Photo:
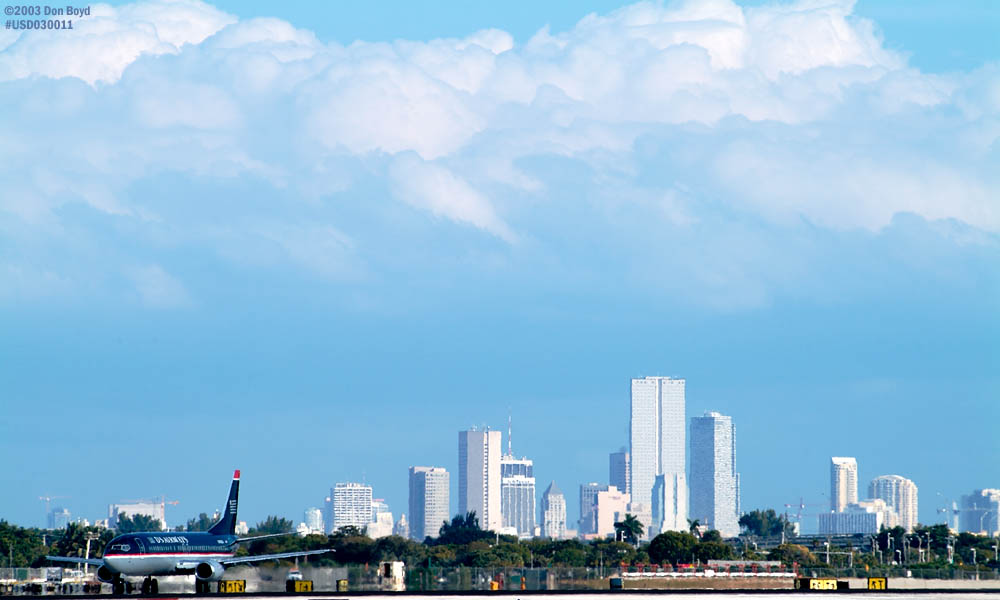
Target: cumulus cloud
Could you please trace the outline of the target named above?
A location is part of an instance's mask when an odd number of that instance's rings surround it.
[[[186,307],[191,305],[192,301],[185,287],[180,280],[168,273],[159,265],[154,264],[130,269],[126,273],[132,281],[142,303],[147,307],[159,309],[170,309]]]
[[[37,76],[53,77],[77,77],[89,83],[113,83],[119,79],[124,69],[140,57],[178,53],[185,44],[199,44],[236,18],[198,0],[150,0],[117,8],[104,4],[91,4],[91,15],[74,20],[73,31],[56,30],[32,31],[20,36],[0,54],[0,81]]]
[[[640,2],[603,15],[588,15],[567,31],[542,30],[520,45],[506,32],[488,28],[461,38],[420,41],[323,43],[311,32],[272,17],[241,20],[197,0],[152,0],[116,7],[98,4],[74,31],[6,33],[0,39],[0,97],[11,109],[0,116],[0,177],[8,184],[0,200],[0,223],[35,245],[73,231],[73,243],[85,245],[108,234],[125,246],[158,244],[151,252],[185,245],[242,265],[240,245],[265,240],[280,251],[263,253],[331,281],[357,281],[357,272],[393,271],[393,265],[366,263],[380,236],[395,235],[397,201],[455,227],[491,242],[497,239],[529,268],[564,250],[581,262],[617,256],[614,269],[647,269],[650,260],[691,261],[690,287],[720,305],[735,283],[752,299],[739,306],[765,303],[769,290],[786,284],[771,268],[787,254],[762,242],[757,227],[792,228],[803,222],[834,231],[882,231],[904,212],[932,220],[957,220],[994,236],[1000,226],[995,145],[1000,133],[1000,75],[994,66],[948,76],[921,73],[883,43],[875,23],[854,15],[851,0],[800,0],[742,8],[729,0]],[[138,287],[166,297],[189,297],[165,266],[130,272]],[[712,260],[705,245],[728,242],[758,248],[739,261]],[[661,228],[664,236],[703,250],[685,254],[650,237],[626,239],[637,225]],[[108,268],[130,269],[125,251],[108,250]],[[494,265],[505,262],[475,246],[473,255]],[[782,271],[798,276],[809,270],[796,262]],[[248,235],[224,235],[251,223]],[[587,268],[561,265],[563,273]],[[58,280],[59,267],[44,266]]]

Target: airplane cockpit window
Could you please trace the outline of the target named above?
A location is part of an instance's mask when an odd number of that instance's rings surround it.
[[[111,545],[106,553],[107,554],[117,553],[122,554],[127,554],[132,550],[132,546],[128,543],[120,542]]]

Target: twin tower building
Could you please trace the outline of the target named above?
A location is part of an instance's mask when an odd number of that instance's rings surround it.
[[[740,478],[735,468],[735,431],[731,417],[712,412],[690,419],[690,464],[688,469],[686,451],[688,447],[685,396],[685,380],[666,377],[645,377],[631,380],[629,435],[629,452],[624,458],[627,473],[625,493],[629,496],[628,512],[634,515],[644,524],[647,538],[666,531],[687,531],[693,520],[728,537],[739,535]],[[624,461],[612,455],[611,462],[612,480],[621,478],[615,476],[615,463]]]
[[[535,482],[532,461],[501,452],[501,432],[487,429],[458,432],[458,494],[460,515],[475,510],[482,528],[527,537],[541,535],[558,539],[576,534],[584,538],[603,537],[613,532],[613,523],[632,513],[643,523],[647,539],[665,531],[687,531],[694,520],[727,536],[739,535],[740,479],[735,469],[735,434],[731,417],[712,412],[691,419],[688,430],[685,402],[685,380],[668,377],[646,377],[631,380],[628,450],[610,454],[610,484],[587,483],[580,486],[580,527],[577,533],[566,529],[565,499],[553,482],[542,496],[542,526],[536,529]],[[442,521],[448,519],[448,472],[441,468],[410,467],[410,525],[412,538],[435,537]],[[690,465],[686,456],[690,440]]]

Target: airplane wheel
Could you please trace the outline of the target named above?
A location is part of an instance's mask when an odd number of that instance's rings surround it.
[[[150,582],[150,595],[157,595],[158,593],[158,582],[154,577]]]
[[[116,579],[112,585],[112,593],[115,595],[121,595],[125,594],[125,582],[120,579]]]
[[[125,593],[128,594],[132,594],[134,591],[134,585],[130,582],[126,581],[125,584]]]

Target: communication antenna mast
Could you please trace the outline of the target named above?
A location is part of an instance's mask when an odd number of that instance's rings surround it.
[[[511,424],[512,420],[511,412],[511,408],[509,406],[508,411],[508,450],[507,454],[509,457],[513,457],[512,450],[512,428]]]

